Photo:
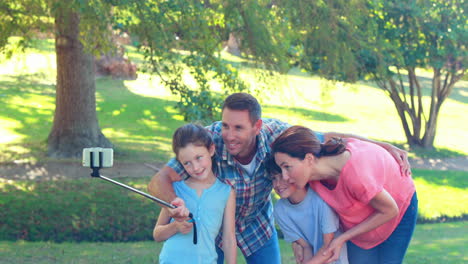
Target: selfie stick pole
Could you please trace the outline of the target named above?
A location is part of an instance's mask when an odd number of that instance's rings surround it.
[[[116,181],[104,176],[100,175],[99,171],[102,167],[102,152],[99,152],[99,165],[98,167],[94,166],[94,153],[90,151],[90,167],[93,171],[91,174],[92,177],[100,178],[107,181],[139,194],[156,202],[162,205],[170,208],[173,209],[177,208],[177,207],[160,199],[134,188],[124,184]],[[195,222],[194,218],[192,213],[189,213],[189,218],[190,218],[189,222],[193,222],[194,226],[194,232],[193,243],[197,245],[197,234]]]

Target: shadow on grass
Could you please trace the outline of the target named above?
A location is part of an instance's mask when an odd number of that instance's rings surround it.
[[[107,129],[113,132],[106,136],[116,145],[116,158],[130,159],[135,156],[147,158],[141,160],[154,160],[154,158],[162,158],[166,160],[169,153],[170,139],[174,129],[183,123],[173,116],[178,113],[172,109],[176,102],[167,100],[135,94],[128,89],[121,80],[104,79],[96,80],[97,113],[101,129]],[[2,104],[1,118],[14,124],[4,128],[12,130],[12,136],[19,137],[11,144],[1,144],[2,153],[0,157],[0,162],[36,157],[45,158],[46,147],[46,141],[52,126],[55,106],[55,85],[41,84],[37,75],[22,75],[20,76],[3,76],[0,80],[0,104]],[[125,144],[125,149],[130,149],[130,153],[121,152]]]
[[[468,81],[460,81],[456,83],[448,99],[454,100],[460,103],[467,104],[468,102]],[[429,101],[431,96],[432,90],[432,78],[425,77],[421,76],[418,76],[418,79],[422,88],[423,97],[427,98]],[[377,89],[382,90],[376,83],[369,81],[364,82],[360,83],[369,87]],[[403,82],[408,95],[408,88],[407,77],[408,76],[404,75]]]
[[[1,144],[1,150],[0,161],[17,160],[23,158],[24,154],[39,157],[44,157],[46,145],[46,139],[52,125],[53,115],[53,108],[49,107],[55,102],[55,85],[42,84],[37,80],[41,80],[41,74],[13,76],[3,76],[0,82],[0,102],[2,109],[0,116],[8,122],[16,123],[13,129],[15,135],[20,137],[21,144]],[[7,137],[12,135],[2,135]]]
[[[427,149],[416,147],[409,147],[409,145],[405,143],[397,142],[388,142],[391,144],[407,151],[410,152],[417,158],[424,158],[422,159],[431,158],[446,158],[459,157],[466,156],[466,153],[461,152],[446,148],[441,148]]]
[[[274,112],[280,114],[291,114],[291,113],[296,115],[301,116],[306,119],[317,121],[336,122],[347,122],[351,120],[344,116],[335,114],[331,114],[326,112],[312,110],[304,108],[294,107],[274,106],[270,105],[266,105],[263,109],[268,109],[269,112]]]

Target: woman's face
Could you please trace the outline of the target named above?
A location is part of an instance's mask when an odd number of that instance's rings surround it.
[[[302,160],[292,157],[285,153],[277,152],[275,155],[275,162],[278,164],[282,171],[283,179],[289,183],[297,186],[302,189],[309,181],[309,173],[310,167],[306,160],[307,159]]]

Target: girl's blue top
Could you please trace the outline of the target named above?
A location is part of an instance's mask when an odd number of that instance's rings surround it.
[[[215,240],[222,226],[224,212],[229,196],[231,190],[230,186],[216,179],[215,183],[209,188],[204,190],[200,196],[197,195],[196,191],[188,186],[184,181],[174,182],[173,185],[176,195],[185,201],[186,206],[193,215],[197,226],[197,232],[198,240],[197,244],[193,244],[193,227],[191,232],[187,234],[178,233],[169,238],[164,244],[159,257],[159,263],[163,264],[174,263],[180,264],[187,263],[193,264],[210,263],[216,263],[217,259]],[[171,219],[171,222],[175,220]]]

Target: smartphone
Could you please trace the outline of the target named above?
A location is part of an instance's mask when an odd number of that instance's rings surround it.
[[[113,149],[111,148],[105,148],[95,147],[93,148],[84,148],[83,150],[82,163],[84,167],[91,167],[91,156],[93,156],[93,166],[96,167],[108,168],[113,166]]]

